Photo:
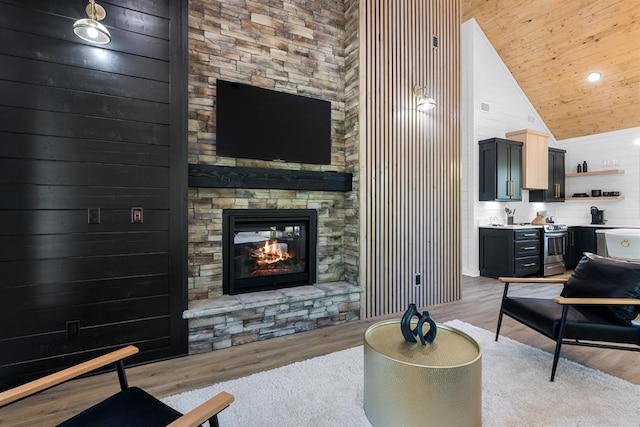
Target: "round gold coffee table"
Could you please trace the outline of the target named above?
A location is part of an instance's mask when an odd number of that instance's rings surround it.
[[[372,426],[481,426],[482,418],[481,387],[481,349],[473,338],[461,331],[439,323],[435,341],[424,346],[419,343],[408,343],[402,336],[399,319],[379,322],[369,327],[364,335],[364,411]]]

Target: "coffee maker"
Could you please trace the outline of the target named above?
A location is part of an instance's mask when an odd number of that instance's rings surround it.
[[[604,210],[599,210],[597,207],[593,206],[590,208],[591,218],[592,216],[591,223],[592,224],[604,224],[604,220],[603,216]]]

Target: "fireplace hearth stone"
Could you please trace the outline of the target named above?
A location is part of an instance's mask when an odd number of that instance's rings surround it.
[[[296,333],[359,319],[362,287],[345,282],[327,283],[234,295],[225,295],[216,298],[190,302],[190,308],[183,313],[183,318],[189,322],[189,354],[195,354]]]

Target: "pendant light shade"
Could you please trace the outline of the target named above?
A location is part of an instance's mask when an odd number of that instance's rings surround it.
[[[111,36],[107,28],[98,21],[103,20],[106,16],[106,11],[101,5],[96,4],[94,0],[90,0],[90,1],[86,8],[87,18],[80,19],[75,22],[73,26],[74,32],[77,36],[86,41],[97,44],[108,44],[111,40]]]

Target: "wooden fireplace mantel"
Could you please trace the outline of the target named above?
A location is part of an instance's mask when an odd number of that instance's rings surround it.
[[[262,168],[221,166],[198,164],[189,164],[188,173],[188,186],[193,187],[231,188],[275,189],[296,190],[333,191],[347,192],[352,190],[352,173],[292,170]]]

